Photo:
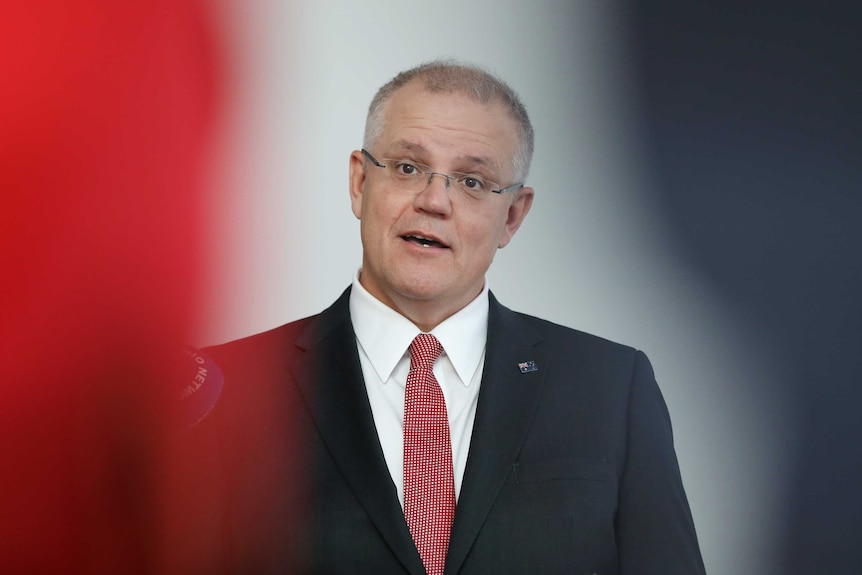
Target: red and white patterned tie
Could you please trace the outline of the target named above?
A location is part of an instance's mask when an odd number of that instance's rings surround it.
[[[437,338],[429,334],[419,334],[410,345],[411,362],[405,394],[404,437],[404,510],[406,521],[428,575],[439,575],[443,573],[455,508],[454,478],[450,431],[445,401],[440,387],[433,373],[433,365],[443,349]]]

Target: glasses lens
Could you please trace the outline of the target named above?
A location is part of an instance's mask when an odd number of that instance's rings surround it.
[[[495,186],[495,184],[475,176],[460,176],[457,180],[457,187],[462,193],[469,197],[477,199],[487,195],[490,190]]]
[[[419,192],[423,190],[428,181],[428,177],[424,170],[417,165],[407,160],[389,159],[384,160],[387,175],[393,182],[396,186],[407,191]]]
[[[388,158],[381,161],[385,166],[386,173],[390,180],[400,189],[414,193],[419,193],[425,190],[430,184],[435,175],[447,180],[444,184],[447,189],[454,188],[465,196],[475,199],[487,197],[492,190],[498,189],[498,185],[479,176],[460,174],[448,176],[442,173],[432,172],[430,168],[414,163],[409,160]]]

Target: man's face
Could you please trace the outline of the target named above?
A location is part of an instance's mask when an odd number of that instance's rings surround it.
[[[485,274],[497,250],[508,243],[522,222],[531,205],[534,190],[526,188],[501,194],[488,193],[480,199],[465,195],[453,181],[448,191],[445,178],[434,176],[430,185],[422,192],[406,192],[357,151],[352,154],[350,165],[350,189],[353,213],[360,219],[363,259],[360,282],[371,294],[409,318],[423,329],[430,329],[469,303],[483,288]],[[431,93],[415,82],[399,89],[386,104],[384,129],[370,152],[379,160],[386,158],[405,159],[444,174],[478,174],[505,187],[513,183],[512,161],[518,141],[516,124],[502,104],[485,105],[458,93]],[[433,240],[422,242],[418,238]]]

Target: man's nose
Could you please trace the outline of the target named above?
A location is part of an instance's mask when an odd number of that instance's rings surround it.
[[[428,179],[426,183],[426,188],[432,185],[434,176],[438,176],[444,180],[445,189],[448,193],[450,191],[453,177],[446,174],[435,172],[428,172]]]
[[[450,195],[452,182],[452,178],[445,174],[434,172],[429,172],[426,186],[416,197],[416,203],[417,207],[427,212],[443,215],[450,215],[452,206]],[[440,182],[435,185],[434,176],[440,176]]]

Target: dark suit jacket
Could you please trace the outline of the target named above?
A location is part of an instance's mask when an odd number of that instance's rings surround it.
[[[639,351],[509,310],[491,295],[486,358],[469,455],[454,521],[446,567],[446,574],[698,574],[704,572],[693,524],[674,453],[669,416],[646,357]],[[219,435],[226,494],[226,536],[232,573],[423,574],[423,566],[410,536],[378,439],[364,385],[348,305],[348,289],[334,305],[318,315],[252,337],[205,350],[221,367],[225,376],[224,394],[204,425]],[[537,370],[523,373],[518,364],[534,360]]]

